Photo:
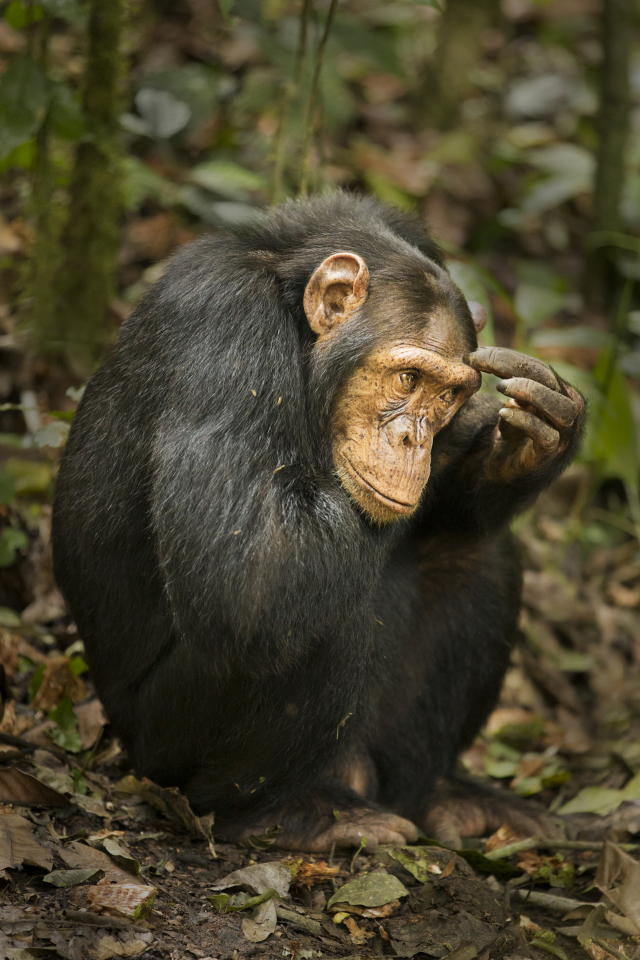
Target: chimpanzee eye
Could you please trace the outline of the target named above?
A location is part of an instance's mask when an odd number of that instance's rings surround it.
[[[410,393],[414,391],[418,381],[418,377],[416,373],[411,371],[402,371],[399,375],[399,381],[402,388],[406,393]]]
[[[438,399],[447,404],[453,403],[457,397],[460,391],[460,387],[455,387],[450,389],[444,393],[440,395]]]

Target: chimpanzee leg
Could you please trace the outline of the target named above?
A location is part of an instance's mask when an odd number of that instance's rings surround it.
[[[443,540],[426,536],[401,545],[402,561],[396,556],[390,566],[394,582],[387,593],[396,601],[381,613],[382,631],[392,634],[383,644],[394,656],[387,655],[388,675],[377,701],[377,720],[370,728],[369,748],[377,771],[376,801],[415,822],[431,836],[455,844],[461,834],[477,835],[507,822],[526,831],[541,830],[533,806],[453,775],[457,756],[471,743],[496,702],[516,634],[520,600],[520,567],[511,536],[469,542],[468,538],[456,542],[449,533]]]

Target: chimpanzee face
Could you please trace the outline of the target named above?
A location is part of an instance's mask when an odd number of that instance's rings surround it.
[[[433,438],[450,420],[466,400],[479,389],[482,376],[464,362],[465,344],[459,333],[459,321],[447,306],[437,306],[420,333],[413,326],[406,338],[394,335],[385,343],[375,348],[354,370],[337,394],[331,418],[332,451],[335,468],[344,487],[364,512],[377,523],[386,523],[413,513],[419,505],[421,494],[429,478]],[[309,323],[319,337],[318,346],[326,344],[334,330],[349,318],[366,300],[369,282],[368,270],[363,260],[355,254],[339,253],[325,260],[311,278],[305,293],[304,304]],[[482,307],[472,304],[472,314],[477,330],[483,326]]]

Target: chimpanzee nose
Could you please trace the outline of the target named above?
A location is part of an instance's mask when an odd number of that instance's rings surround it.
[[[420,416],[416,417],[404,416],[396,418],[390,425],[396,443],[400,444],[407,448],[420,447],[424,445],[429,439],[429,430],[428,430],[425,417]]]

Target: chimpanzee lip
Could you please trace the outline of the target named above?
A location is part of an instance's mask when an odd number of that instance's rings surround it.
[[[349,459],[345,457],[345,462],[354,477],[358,483],[370,492],[382,503],[397,513],[403,513],[411,511],[415,508],[417,502],[411,503],[403,502],[390,497],[376,489],[371,483],[364,478]]]

